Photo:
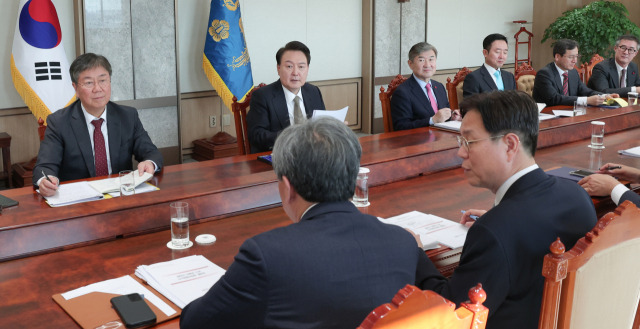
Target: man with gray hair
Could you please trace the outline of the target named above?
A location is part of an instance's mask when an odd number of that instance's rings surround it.
[[[427,266],[428,259],[411,234],[399,227],[385,224],[373,216],[363,214],[348,200],[353,196],[361,155],[361,147],[356,136],[343,122],[330,118],[322,118],[286,128],[276,140],[272,154],[274,169],[278,178],[278,187],[284,211],[294,223],[258,235],[245,241],[225,275],[202,297],[187,305],[182,312],[180,328],[213,328],[217,327],[258,328],[266,327],[313,328],[355,328],[376,307],[391,300],[397,291],[407,284],[414,284],[425,279],[417,272]]]
[[[413,72],[412,76],[399,86],[394,92],[390,101],[392,118],[394,130],[403,130],[424,127],[449,120],[449,119],[460,120],[459,110],[451,111],[444,85],[430,78],[436,73],[437,50],[432,44],[421,42],[413,45],[408,54],[408,64]]]
[[[633,35],[622,35],[617,40],[614,47],[615,53],[614,57],[601,62],[595,65],[593,72],[588,82],[588,87],[594,90],[609,93],[616,93],[623,97],[627,97],[629,92],[638,92],[637,86],[640,86],[640,74],[637,64],[632,62],[638,51],[639,39]]]
[[[47,117],[47,127],[43,141],[41,142],[36,165],[33,171],[33,183],[44,197],[56,194],[59,182],[116,174],[121,171],[133,169],[132,156],[139,162],[137,168],[141,176],[145,172],[152,174],[162,168],[162,154],[153,143],[141,122],[136,109],[111,102],[111,66],[108,60],[103,56],[91,53],[86,53],[76,58],[71,65],[69,71],[77,99],[73,104],[52,114]]]

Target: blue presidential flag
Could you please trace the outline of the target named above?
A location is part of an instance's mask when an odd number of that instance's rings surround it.
[[[203,66],[205,74],[227,107],[231,110],[232,99],[235,95],[239,102],[243,100],[253,87],[250,59],[245,40],[240,9],[239,0],[211,0],[210,13],[207,29],[203,58]]]
[[[51,0],[22,0],[20,3],[12,48],[11,65],[12,80],[17,91],[36,118],[46,119],[48,115],[57,110],[65,107],[75,100],[75,92],[72,86],[68,71],[69,65],[63,46],[61,30],[56,10]]]

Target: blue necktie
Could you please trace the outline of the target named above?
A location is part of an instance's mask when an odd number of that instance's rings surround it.
[[[499,70],[498,70],[494,72],[494,76],[496,77],[496,83],[498,90],[502,91],[504,90],[504,86],[503,82],[501,78],[501,75]]]

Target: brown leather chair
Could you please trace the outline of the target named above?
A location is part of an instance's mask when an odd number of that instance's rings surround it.
[[[243,102],[238,102],[235,96],[232,99],[232,111],[234,115],[235,126],[236,130],[236,136],[238,147],[238,155],[244,155],[250,153],[250,146],[248,138],[248,130],[246,121],[247,109],[249,106],[252,93],[257,89],[267,85],[265,83],[261,83],[257,86],[253,86],[255,87],[248,93]]]
[[[390,111],[390,100],[395,89],[401,84],[407,80],[407,78],[402,76],[403,75],[398,74],[391,82],[388,86],[387,90],[385,91],[383,85],[380,89],[379,98],[381,102],[382,108],[383,119],[384,127],[384,132],[394,132],[393,124]]]
[[[614,212],[604,215],[587,235],[580,239],[570,251],[564,252],[565,248],[559,239],[551,244],[551,253],[545,256],[542,273],[545,280],[539,325],[539,329],[572,328],[588,329],[593,328],[640,328],[638,301],[640,294],[640,211],[631,201],[625,201]]]
[[[463,97],[463,84],[465,77],[471,72],[468,68],[464,67],[458,71],[454,77],[453,81],[451,81],[451,78],[447,78],[446,89],[448,94],[450,106],[451,109],[459,109],[459,103]]]
[[[583,63],[581,66],[582,69],[584,74],[583,81],[586,85],[592,74],[593,69],[595,65],[603,61],[605,59],[598,54],[594,54],[591,59],[588,63]]]
[[[525,92],[531,96],[532,96],[533,88],[535,80],[536,72],[528,63],[525,62],[515,68],[515,73],[516,89]]]
[[[433,291],[423,291],[412,285],[407,285],[396,294],[391,303],[387,303],[378,307],[367,316],[358,329],[409,329],[428,328],[451,329],[481,329],[485,328],[489,310],[481,304],[486,300],[486,294],[480,283],[469,290],[470,302],[462,303],[460,308],[455,309],[456,305]]]

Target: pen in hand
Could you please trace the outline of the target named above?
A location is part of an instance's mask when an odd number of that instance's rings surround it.
[[[621,166],[609,166],[605,169],[610,170],[617,169],[621,169]]]
[[[42,173],[47,180],[52,183],[53,183],[51,179],[49,177],[44,171],[43,169],[42,172]]]
[[[475,215],[470,215],[469,217],[474,220],[478,220],[479,218],[479,216]],[[461,213],[464,214],[467,212],[465,210],[461,210]]]

